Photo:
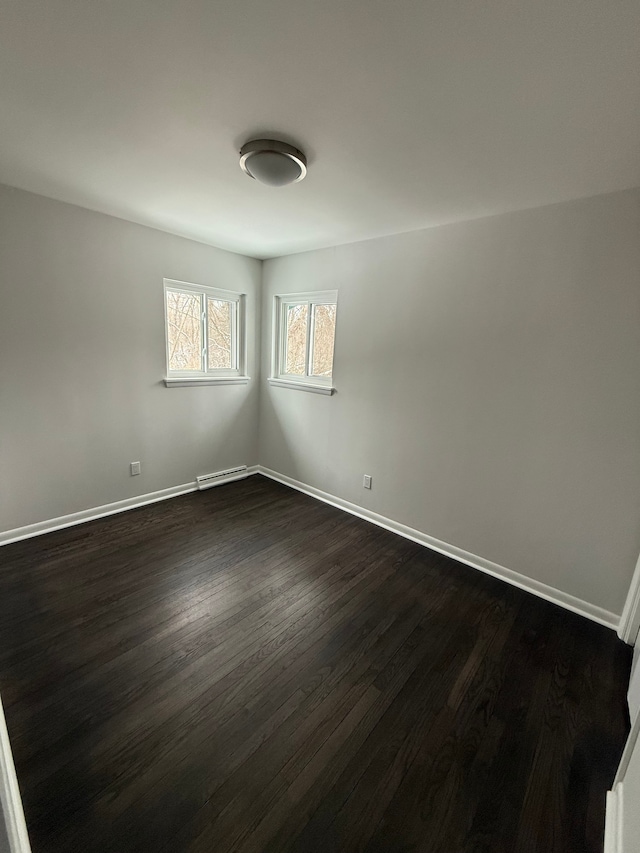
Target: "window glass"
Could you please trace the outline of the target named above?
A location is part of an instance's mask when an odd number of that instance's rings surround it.
[[[336,304],[314,305],[313,314],[314,318],[313,329],[311,375],[318,376],[331,377],[332,372],[335,334],[336,310]]]
[[[180,384],[179,379],[187,379],[187,384],[214,384],[249,379],[244,374],[246,367],[246,327],[245,294],[237,293],[208,286],[168,279],[164,279],[166,314],[167,375],[165,383]]]
[[[231,369],[235,366],[233,362],[233,306],[231,302],[208,297],[207,302],[207,357],[208,369]]]
[[[201,299],[199,295],[187,292],[179,292],[172,290],[166,290],[168,351],[169,370],[182,371],[200,371],[202,367],[202,348]]]
[[[318,393],[333,394],[332,381],[337,308],[337,291],[326,291],[278,295],[274,296],[274,343],[271,381],[290,387],[304,387],[311,390],[320,389]]]
[[[286,312],[286,341],[285,374],[305,376],[306,364],[307,329],[308,317],[308,305],[288,305]]]

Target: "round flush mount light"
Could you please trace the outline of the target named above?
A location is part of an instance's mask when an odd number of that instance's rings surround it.
[[[302,151],[286,143],[271,139],[260,139],[247,142],[240,150],[240,166],[246,174],[264,184],[271,186],[281,186],[300,181],[305,177],[307,171],[305,155]]]

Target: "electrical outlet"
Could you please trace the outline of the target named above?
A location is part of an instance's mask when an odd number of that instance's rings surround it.
[[[139,461],[135,462],[130,463],[130,472],[131,476],[133,476],[141,474],[141,464]]]
[[[366,489],[371,489],[372,487],[372,477],[369,475],[365,474],[363,480],[363,487]]]

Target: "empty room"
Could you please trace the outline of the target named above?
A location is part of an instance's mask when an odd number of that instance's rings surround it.
[[[640,560],[640,4],[635,0],[323,0],[0,0],[0,853],[640,853]]]

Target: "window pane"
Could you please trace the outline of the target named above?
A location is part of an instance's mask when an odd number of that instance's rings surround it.
[[[231,302],[217,299],[208,298],[207,302],[208,326],[207,332],[208,336],[208,369],[230,369],[234,367],[232,354],[233,350],[233,306]]]
[[[167,305],[168,342],[169,356],[169,369],[177,371],[200,371],[202,366],[201,313],[201,300],[199,295],[185,292],[166,291]]]
[[[332,373],[336,316],[336,304],[314,306],[313,349],[311,375],[330,377]]]
[[[305,371],[308,315],[308,305],[287,305],[286,324],[286,343],[285,374],[304,375]]]

